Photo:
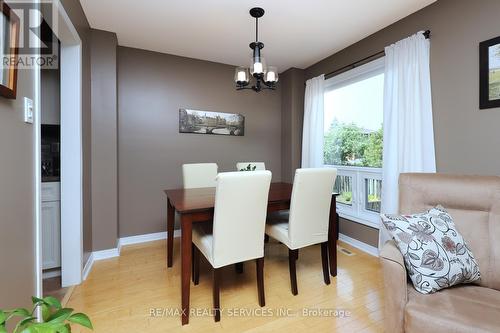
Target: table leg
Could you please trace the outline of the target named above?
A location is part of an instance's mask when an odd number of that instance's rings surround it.
[[[175,219],[175,212],[174,208],[171,204],[169,199],[167,199],[167,267],[172,267],[173,263],[173,238]]]
[[[190,301],[190,287],[191,267],[191,263],[192,227],[192,220],[190,214],[182,214],[181,219],[181,270],[182,314],[182,325],[189,324],[189,313],[190,309],[189,305]]]
[[[334,277],[337,275],[337,253],[336,249],[337,239],[337,228],[338,228],[337,224],[336,201],[336,196],[332,195],[330,211],[329,222],[329,226],[328,245],[329,255],[330,275]]]

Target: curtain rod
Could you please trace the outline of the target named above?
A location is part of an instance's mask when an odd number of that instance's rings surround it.
[[[337,75],[360,66],[372,60],[375,60],[384,56],[385,56],[385,51],[383,50],[381,51],[366,57],[351,64],[347,65],[329,73],[325,74],[325,79],[327,79]],[[431,31],[430,30],[426,30],[423,34],[426,39],[429,39]]]

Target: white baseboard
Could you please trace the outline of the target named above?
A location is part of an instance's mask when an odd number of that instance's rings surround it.
[[[44,272],[42,272],[42,278],[44,279],[57,277],[61,276],[61,270],[59,269],[55,270],[52,270]]]
[[[110,249],[92,252],[94,262],[95,261],[102,260],[117,257],[121,254],[120,253],[119,248],[114,248]]]
[[[120,256],[122,246],[134,244],[144,243],[158,240],[167,239],[167,232],[157,232],[159,233],[154,233],[120,238],[118,241],[118,247],[116,248],[99,251],[95,251],[91,253],[87,261],[84,266],[83,273],[83,280],[86,280],[92,268],[95,261],[101,260],[108,259]],[[174,237],[180,237],[180,230],[174,230]]]
[[[93,253],[91,253],[87,261],[84,266],[83,273],[83,280],[86,280],[92,268],[94,261]]]
[[[344,242],[370,255],[378,257],[379,252],[377,247],[372,246],[358,240],[345,235],[340,233],[339,236],[339,240]]]
[[[167,233],[165,232],[157,232],[159,233],[154,233],[139,235],[120,238],[118,242],[118,248],[121,248],[122,246],[136,244],[149,242],[153,241],[162,240],[167,238]],[[174,230],[174,237],[180,237],[180,230]]]

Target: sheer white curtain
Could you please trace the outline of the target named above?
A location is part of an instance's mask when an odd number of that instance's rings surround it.
[[[420,32],[385,48],[384,119],[383,162],[382,213],[394,214],[398,212],[398,178],[400,173],[407,172],[436,172],[432,109],[430,73],[430,41]],[[379,240],[379,248],[390,238],[381,225]]]
[[[302,167],[305,168],[319,167],[323,166],[324,119],[324,74],[306,81],[303,128],[302,151]]]

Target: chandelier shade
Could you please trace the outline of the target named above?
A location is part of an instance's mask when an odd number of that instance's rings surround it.
[[[265,59],[261,56],[261,51],[264,47],[264,44],[258,40],[258,19],[264,15],[265,11],[261,8],[256,7],[250,10],[250,15],[256,19],[256,32],[255,41],[248,46],[252,49],[252,56],[249,68],[243,67],[237,67],[235,70],[235,76],[234,81],[236,82],[236,90],[251,89],[257,92],[266,89],[275,90],[278,79],[278,72],[276,66],[271,66],[267,67]],[[254,83],[250,88],[248,86],[252,80]]]

